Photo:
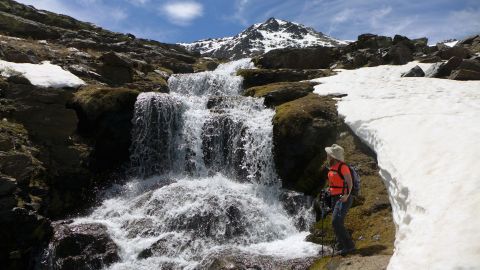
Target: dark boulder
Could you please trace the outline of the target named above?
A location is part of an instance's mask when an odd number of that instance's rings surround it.
[[[424,73],[426,73],[426,77],[429,77],[440,78],[449,76],[453,70],[460,66],[461,62],[462,63],[463,59],[459,57],[451,57],[447,62],[443,63],[435,64]]]
[[[413,51],[415,50],[415,46],[413,42],[408,38],[406,36],[396,35],[395,35],[393,39],[393,45],[397,45],[401,44]]]
[[[99,59],[103,64],[99,67],[98,72],[112,85],[121,85],[127,83],[133,82],[133,65],[131,61],[122,55],[118,53],[113,52],[109,52],[102,55]]]
[[[469,50],[465,48],[458,46],[450,47],[446,46],[442,46],[438,52],[437,53],[443,60],[447,60],[453,57],[458,57],[463,59],[468,58],[471,54]]]
[[[0,174],[0,197],[2,197],[10,195],[15,191],[17,187],[17,183],[15,179],[11,177],[4,175]]]
[[[274,69],[286,68],[291,69],[320,69],[329,68],[336,58],[334,50],[329,47],[314,47],[310,48],[289,48],[272,50],[253,60],[256,66],[263,68]]]
[[[385,58],[386,61],[391,63],[395,65],[403,65],[413,60],[413,55],[412,51],[408,46],[401,42],[397,44],[392,46],[386,55]]]
[[[425,75],[424,71],[417,65],[411,69],[406,73],[401,76],[403,77],[424,77]]]
[[[307,82],[282,82],[280,83],[276,83],[259,86],[246,89],[244,93],[245,96],[262,97],[264,98],[264,104],[268,107],[272,107],[277,106],[282,104],[305,96],[312,92],[313,92],[315,83]]]
[[[24,52],[10,47],[4,50],[3,51],[3,55],[4,53],[3,59],[10,62],[21,63],[29,63],[38,64],[39,62],[37,56],[32,52],[34,51],[30,51],[26,53]]]
[[[273,120],[273,126],[274,158],[278,174],[281,179],[284,187],[311,194],[319,187],[318,180],[320,176],[320,168],[326,157],[324,148],[334,142],[337,134],[337,130],[341,122],[338,117],[335,102],[329,97],[324,97],[314,94],[310,94],[304,97],[288,102],[276,107],[276,113]]]
[[[392,39],[389,37],[376,35],[367,33],[368,34],[363,34],[359,35],[357,40],[353,45],[358,49],[371,49],[386,48],[391,46],[392,44]]]
[[[464,59],[458,67],[458,69],[472,70],[473,71],[480,72],[480,60],[468,59]]]
[[[37,214],[33,211],[22,208],[16,207],[10,210],[1,211],[0,216],[0,237],[3,241],[0,241],[0,262],[3,269],[34,269],[35,265],[34,258],[40,254],[43,247],[51,236],[52,230],[49,220]]]
[[[54,269],[79,269],[102,269],[119,260],[119,249],[107,233],[107,229],[104,225],[95,223],[89,224],[83,224],[73,225],[63,221],[53,223],[53,228],[54,234],[50,242],[48,254],[48,264],[44,267]]]
[[[449,79],[456,80],[480,80],[480,72],[471,70],[463,69],[459,69],[453,71],[450,76]]]
[[[329,75],[335,74],[330,70],[308,70],[286,69],[242,69],[237,72],[237,75],[244,77],[243,83],[243,87],[246,88],[279,82],[290,82],[306,80],[322,77],[331,76]]]

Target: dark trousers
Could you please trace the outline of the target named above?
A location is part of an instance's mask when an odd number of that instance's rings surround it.
[[[340,245],[341,249],[349,249],[354,247],[354,244],[349,234],[344,225],[344,221],[347,213],[352,204],[353,200],[352,196],[349,196],[348,200],[344,203],[340,201],[340,196],[332,196],[332,205],[334,206],[332,216],[332,224],[337,240]]]

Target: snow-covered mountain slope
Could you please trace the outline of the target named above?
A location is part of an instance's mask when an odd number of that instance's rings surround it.
[[[480,81],[458,81],[429,78],[402,78],[400,73],[405,72],[417,64],[424,70],[431,65],[412,62],[402,66],[382,66],[341,71],[338,75],[314,80],[322,83],[315,87],[315,93],[323,95],[335,93],[349,94],[338,101],[338,110],[352,130],[376,152],[381,175],[384,179],[388,189],[395,223],[397,228],[394,254],[387,269],[480,269],[479,253],[480,249],[480,197],[478,193],[480,183],[477,171],[480,151]]]
[[[206,39],[191,43],[179,43],[189,50],[199,52],[204,56],[208,56],[220,58],[237,59],[258,55],[274,49],[290,47],[328,46],[337,46],[346,45],[347,42],[335,39],[313,29],[300,24],[272,18],[262,23],[255,24],[233,37],[229,37],[214,39]]]

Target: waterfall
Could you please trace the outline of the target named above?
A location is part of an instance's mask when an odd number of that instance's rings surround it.
[[[238,68],[253,67],[249,58],[220,65],[216,70],[192,74],[173,75],[169,80],[170,94],[154,93],[141,93],[136,101],[133,121],[131,156],[131,172],[136,176],[112,196],[107,197],[89,216],[76,219],[76,223],[100,222],[107,226],[111,237],[120,247],[122,261],[111,266],[112,269],[200,269],[211,260],[226,252],[230,254],[252,254],[286,259],[310,256],[318,253],[318,247],[303,240],[307,224],[312,223],[312,213],[304,196],[297,193],[284,191],[276,174],[272,154],[272,119],[274,111],[264,107],[262,99],[241,96],[242,78],[234,75]]]

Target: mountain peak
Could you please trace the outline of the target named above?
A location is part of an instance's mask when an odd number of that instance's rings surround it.
[[[262,23],[256,23],[233,37],[200,40],[192,43],[187,43],[179,44],[192,51],[200,52],[203,56],[207,56],[220,58],[235,59],[259,55],[274,49],[290,47],[297,48],[301,47],[322,46],[332,47],[337,46],[346,45],[346,42],[335,39],[304,25],[271,17]]]

